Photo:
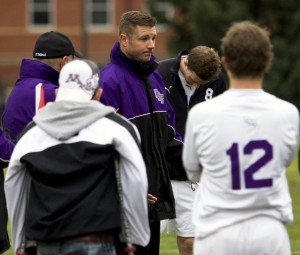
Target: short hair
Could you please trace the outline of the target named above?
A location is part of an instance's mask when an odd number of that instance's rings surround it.
[[[154,27],[156,24],[156,19],[150,15],[146,13],[143,13],[139,11],[130,11],[122,14],[120,21],[119,28],[119,35],[123,33],[124,34],[125,34],[129,37],[132,35],[136,26],[143,26]]]
[[[201,80],[205,81],[209,81],[213,79],[219,74],[221,66],[221,61],[219,56],[217,52],[212,48],[205,46],[198,46],[193,48],[189,51],[187,58],[188,62],[188,64],[187,65],[189,69],[195,73]]]
[[[269,32],[265,29],[249,21],[235,22],[227,31],[221,42],[221,54],[225,57],[227,66],[230,72],[237,77],[257,78],[263,76],[265,72],[267,72],[271,66],[273,57],[273,47],[270,38]]]
[[[90,67],[92,71],[93,76],[94,75],[99,73],[99,68],[96,62],[93,61],[88,59],[82,59],[83,62],[87,63]]]

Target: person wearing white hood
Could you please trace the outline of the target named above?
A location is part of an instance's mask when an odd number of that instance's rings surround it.
[[[125,234],[132,250],[131,243],[143,246],[148,245],[149,237],[147,195],[148,185],[145,166],[140,149],[140,137],[134,125],[116,113],[114,108],[102,105],[99,101],[102,92],[98,85],[98,66],[90,60],[74,60],[64,66],[60,73],[59,84],[56,101],[49,103],[37,113],[33,120],[22,133],[13,152],[5,180],[5,190],[9,215],[12,231],[12,246],[15,252],[21,253],[26,250],[24,239],[37,240],[37,254],[43,255],[54,254],[58,255],[77,254],[99,254],[112,255],[116,254],[115,242],[121,232]],[[120,179],[114,174],[119,171]],[[124,217],[126,225],[122,224]]]

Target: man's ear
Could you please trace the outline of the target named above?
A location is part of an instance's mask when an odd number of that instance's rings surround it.
[[[128,37],[124,34],[120,34],[119,37],[119,41],[122,46],[123,47],[127,47]]]
[[[225,57],[224,56],[222,57],[221,58],[222,65],[225,70],[228,70],[228,67],[227,62]]]
[[[188,67],[188,58],[186,57],[187,58],[183,58],[183,64],[186,66],[184,67]]]
[[[65,56],[61,58],[60,61],[60,65],[59,63],[60,71],[63,67],[63,66],[67,64],[68,62],[68,56]]]
[[[94,100],[99,101],[101,97],[103,91],[102,88],[97,88],[91,100]]]

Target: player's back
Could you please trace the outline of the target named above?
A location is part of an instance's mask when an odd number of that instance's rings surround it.
[[[257,215],[268,215],[276,218],[284,222],[289,222],[293,219],[290,196],[285,175],[285,170],[292,160],[297,146],[299,123],[299,114],[296,107],[261,90],[242,90],[230,89],[230,90],[210,101],[197,105],[191,110],[189,118],[194,127],[192,131],[195,141],[195,150],[203,168],[200,186],[196,201],[196,211],[194,219],[203,236],[217,229]],[[211,224],[200,225],[204,221]]]

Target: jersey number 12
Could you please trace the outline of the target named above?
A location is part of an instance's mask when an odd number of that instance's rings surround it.
[[[245,181],[245,188],[248,189],[256,188],[269,187],[273,184],[273,179],[254,179],[254,174],[262,167],[268,163],[273,157],[273,150],[272,146],[268,141],[264,140],[257,140],[248,142],[243,149],[244,155],[249,155],[255,150],[263,150],[264,154],[254,162],[247,168],[244,170],[240,170],[240,165],[238,149],[238,143],[233,143],[230,148],[225,152],[229,155],[231,162],[232,184],[232,189],[237,190],[241,189],[241,171],[243,171],[243,177]]]

